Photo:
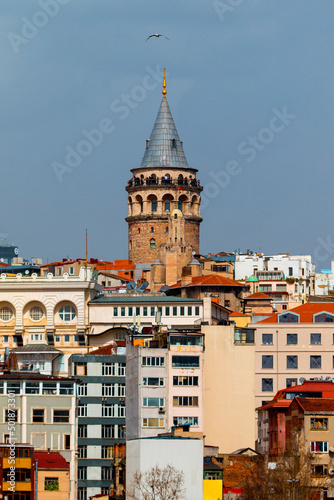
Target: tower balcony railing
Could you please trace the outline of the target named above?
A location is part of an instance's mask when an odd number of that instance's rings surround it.
[[[186,178],[188,177],[176,178],[174,179],[170,177],[167,178],[165,177],[160,178],[158,177],[151,176],[146,178],[142,177],[135,177],[128,181],[128,187],[151,186],[151,185],[168,186],[172,185],[175,186],[181,186],[201,187],[199,179],[193,178]]]

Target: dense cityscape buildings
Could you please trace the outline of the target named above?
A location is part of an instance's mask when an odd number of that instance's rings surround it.
[[[75,500],[131,498],[132,482],[136,474],[170,466],[182,471],[185,498],[192,500],[237,499],[243,492],[245,478],[241,473],[234,486],[224,483],[224,473],[235,460],[243,463],[265,456],[275,463],[275,457],[291,449],[295,428],[302,430],[309,451],[321,459],[312,463],[309,493],[322,500],[333,498],[334,490],[328,479],[332,473],[334,402],[333,382],[334,372],[334,318],[333,271],[317,274],[310,255],[300,255],[227,252],[200,254],[201,187],[196,169],[189,167],[167,100],[166,79],[164,74],[161,104],[139,168],[131,169],[132,175],[126,186],[128,197],[128,259],[109,261],[80,258],[49,263],[26,262],[16,257],[2,263],[0,281],[0,458],[2,462],[0,493],[5,500],[43,499],[55,493],[54,498]],[[12,442],[16,452],[15,490],[11,490],[9,461]]]

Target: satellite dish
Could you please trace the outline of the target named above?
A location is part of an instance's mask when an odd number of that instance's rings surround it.
[[[300,383],[302,384],[307,380],[303,377],[301,377],[299,380]]]
[[[171,288],[167,285],[163,285],[160,290],[162,292],[168,292],[170,289]]]
[[[26,270],[25,273],[27,276],[29,274],[29,270]]]
[[[142,283],[142,284],[137,287],[137,291],[141,293],[144,292],[149,285],[149,282],[146,281]]]
[[[128,291],[130,291],[134,290],[136,285],[135,282],[128,282],[126,286]]]

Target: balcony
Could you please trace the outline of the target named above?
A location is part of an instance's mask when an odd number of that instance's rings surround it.
[[[254,329],[244,328],[235,328],[234,333],[234,344],[237,345],[254,344],[255,342],[255,331]]]
[[[151,176],[146,178],[142,177],[135,177],[128,181],[128,188],[148,186],[160,186],[164,187],[168,186],[185,187],[190,188],[188,187],[198,188],[202,189],[200,185],[200,181],[195,178],[188,179],[187,177],[177,178],[174,179],[170,177],[169,178],[163,177],[161,178],[157,177]]]

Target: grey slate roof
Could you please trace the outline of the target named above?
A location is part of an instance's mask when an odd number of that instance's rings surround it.
[[[89,302],[90,304],[101,303],[158,303],[200,303],[203,301],[200,299],[192,299],[180,297],[172,296],[162,296],[142,295],[129,295],[123,296],[123,294],[119,294],[116,296],[110,295],[102,296],[95,298]]]
[[[151,133],[149,145],[144,154],[140,167],[162,167],[160,166],[183,168],[189,168],[183,149],[166,97],[164,96],[161,103],[153,129]]]
[[[11,352],[20,353],[28,353],[37,352],[42,353],[40,352],[47,353],[60,353],[62,352],[48,345],[42,344],[29,344],[31,345],[27,345],[20,347],[11,350]]]

